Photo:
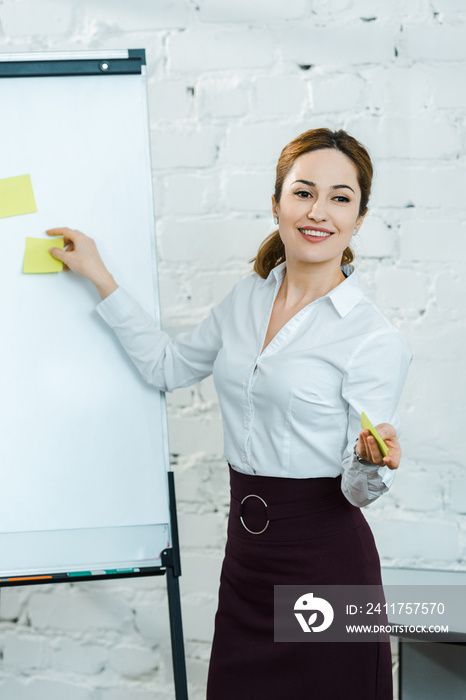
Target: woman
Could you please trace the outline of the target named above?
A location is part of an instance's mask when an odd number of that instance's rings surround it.
[[[350,240],[364,222],[370,191],[373,166],[364,147],[345,132],[316,129],[303,134],[286,146],[279,159],[272,208],[278,229],[263,242],[254,261],[254,274],[241,281],[193,332],[181,334],[171,341],[117,284],[100,259],[93,241],[80,233],[66,229],[50,229],[50,235],[64,235],[68,250],[50,249],[53,255],[94,283],[103,299],[97,310],[114,331],[147,381],[164,391],[192,384],[213,372],[224,424],[225,454],[230,466],[231,500],[227,547],[222,572],[207,692],[208,700],[310,698],[334,700],[341,697],[360,700],[389,700],[392,696],[390,642],[301,644],[273,642],[273,602],[274,584],[381,584],[380,563],[373,536],[360,509],[387,491],[400,461],[396,409],[411,357],[406,341],[363,293],[351,265]],[[370,416],[390,450],[384,458],[373,438],[359,427],[362,410]]]

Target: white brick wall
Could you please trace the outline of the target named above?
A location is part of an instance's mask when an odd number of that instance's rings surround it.
[[[200,119],[218,118],[218,119],[242,116],[248,111],[249,99],[248,90],[235,80],[211,80],[200,81],[198,89],[198,114]]]
[[[463,87],[466,68],[466,7],[463,0],[336,0],[330,4],[307,0],[132,0],[3,0],[0,4],[0,51],[147,48],[150,108],[163,324],[170,332],[191,328],[248,270],[247,262],[272,226],[270,206],[276,157],[287,141],[305,129],[322,125],[347,128],[370,148],[377,168],[371,210],[356,243],[358,269],[368,292],[408,337],[416,356],[402,401],[404,461],[392,492],[364,511],[375,532],[382,560],[391,564],[466,569],[466,467],[461,434],[464,422],[465,260],[466,99]],[[2,589],[0,609],[0,699],[5,700],[164,700],[174,697],[164,579]],[[181,580],[190,700],[203,699],[224,541],[228,496],[227,471],[221,456],[222,429],[211,379],[167,397],[172,457],[176,474],[184,574]]]
[[[235,70],[242,69],[248,70],[252,68],[263,69],[271,65],[274,52],[274,43],[270,34],[259,28],[231,29],[222,29],[217,26],[212,27],[195,25],[186,27],[186,31],[174,33],[167,38],[167,51],[168,71],[186,73],[190,75],[197,75],[202,72],[215,72],[227,69]]]

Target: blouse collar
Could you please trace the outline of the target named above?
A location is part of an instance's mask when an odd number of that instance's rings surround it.
[[[322,299],[329,299],[341,317],[345,317],[357,304],[364,296],[364,292],[360,285],[358,277],[353,265],[346,265],[341,268],[344,273],[348,276],[326,295]],[[282,283],[286,269],[286,261],[273,268],[264,282],[264,284],[277,283]]]

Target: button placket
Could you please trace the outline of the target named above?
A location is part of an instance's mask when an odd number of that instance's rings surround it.
[[[243,405],[243,427],[245,431],[243,443],[243,463],[247,463],[250,467],[250,452],[251,430],[251,426],[252,424],[254,411],[252,397],[252,388],[255,381],[255,373],[253,366],[251,372],[251,365],[248,374],[248,382],[245,388],[245,395]],[[251,468],[251,472],[255,473],[255,470]]]
[[[275,300],[282,282],[282,280],[277,280],[274,291],[273,298],[270,305],[269,311],[265,319],[260,336],[260,343],[255,361],[249,366],[247,378],[243,394],[243,427],[246,432],[244,436],[242,463],[250,465],[250,451],[251,429],[254,413],[254,408],[252,398],[252,391],[256,381],[262,357],[262,351]],[[256,474],[256,470],[250,466],[252,473]]]

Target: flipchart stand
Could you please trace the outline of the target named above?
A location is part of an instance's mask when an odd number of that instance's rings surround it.
[[[98,232],[98,245],[122,286],[130,290],[156,321],[160,320],[145,49],[100,51],[17,53],[0,55],[0,128],[7,136],[0,165],[0,181],[29,176],[37,208],[0,216],[4,253],[0,261],[0,319],[7,342],[1,345],[2,363],[10,369],[2,378],[0,459],[9,471],[0,491],[0,587],[166,575],[176,700],[188,699],[179,584],[181,570],[173,472],[170,471],[165,396],[145,386],[105,325],[97,322],[93,312],[95,301],[84,279],[67,275],[26,275],[21,272],[26,236],[45,237],[46,228],[67,222],[83,230]],[[87,440],[72,440],[66,426],[76,421]],[[64,357],[73,371],[57,379],[57,358]]]
[[[183,636],[179,580],[181,573],[181,567],[179,545],[179,541],[173,471],[168,471],[168,478],[170,513],[172,536],[172,547],[162,552],[162,561],[167,577],[167,587],[169,611],[175,691],[177,700],[188,700],[186,668]]]
[[[0,579],[0,588],[24,585],[30,585],[78,582],[166,575],[168,600],[173,669],[176,700],[188,700],[187,680],[182,620],[179,580],[181,573],[181,567],[175,491],[173,470],[167,472],[168,481],[172,547],[165,549],[161,555],[161,567],[148,567],[137,572],[116,573],[110,574],[75,575],[70,579],[66,573],[62,576],[55,574],[51,578],[46,577],[28,576],[19,578]]]

